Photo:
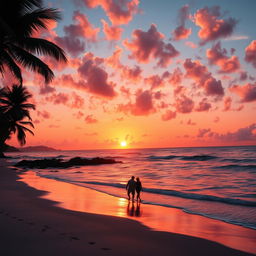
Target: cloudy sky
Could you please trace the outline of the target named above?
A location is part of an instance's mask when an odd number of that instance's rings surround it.
[[[41,144],[62,149],[79,149],[120,148],[120,141],[127,141],[128,147],[165,147],[188,146],[243,145],[256,144],[256,29],[256,0],[195,0],[189,1],[177,0],[87,0],[54,0],[45,2],[46,6],[59,9],[62,14],[62,21],[49,24],[49,31],[43,31],[38,35],[56,43],[66,51],[68,58],[68,64],[56,63],[48,58],[42,58],[54,70],[55,78],[51,84],[46,85],[40,76],[25,72],[25,84],[34,95],[33,100],[38,108],[32,114],[35,125],[35,136],[28,136],[27,145],[36,145]],[[16,145],[16,140],[12,140],[12,144]]]

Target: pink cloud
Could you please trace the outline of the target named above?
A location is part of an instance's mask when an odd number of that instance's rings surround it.
[[[247,72],[243,71],[240,73],[240,75],[239,80],[242,81],[244,81],[248,79],[248,75]]]
[[[78,112],[74,114],[75,118],[80,119],[85,115],[80,111],[78,111]]]
[[[96,42],[97,40],[97,36],[100,30],[99,28],[94,28],[93,26],[88,20],[86,16],[78,11],[75,11],[73,15],[73,20],[75,23],[68,26],[64,27],[65,36],[61,37],[56,36],[54,39],[58,45],[59,45],[69,52],[72,56],[76,56],[85,51],[85,42],[82,40],[86,40],[88,42]]]
[[[46,84],[40,87],[39,95],[40,94],[42,95],[55,92],[55,88],[50,86]]]
[[[194,123],[190,118],[187,122],[187,125],[191,125],[192,126],[196,125],[195,121]]]
[[[157,88],[159,87],[163,87],[165,83],[165,81],[163,77],[158,75],[153,75],[144,79],[145,84],[147,84],[151,85],[151,89]]]
[[[172,32],[173,38],[173,40],[179,41],[177,40],[187,39],[190,35],[192,31],[191,29],[188,29],[183,26],[179,26]]]
[[[222,49],[221,46],[220,42],[216,43],[218,44],[212,45],[214,46],[210,49],[207,49],[206,54],[210,64],[214,64],[219,66],[220,68],[219,72],[222,73],[232,73],[240,69],[240,63],[237,56],[231,56],[230,59],[227,55],[227,51],[226,49]]]
[[[197,137],[199,137],[200,138],[205,136],[205,135],[210,133],[211,131],[211,129],[199,129],[198,132]]]
[[[253,40],[245,49],[245,60],[249,63],[251,63],[256,69],[256,40]]]
[[[164,35],[157,31],[156,25],[152,24],[149,30],[145,32],[139,29],[133,31],[133,38],[131,42],[129,42],[126,39],[123,43],[132,53],[129,57],[133,58],[142,63],[147,63],[153,58],[158,60],[157,65],[160,67],[166,67],[170,63],[171,59],[179,55],[179,53],[170,43],[166,44],[163,42]]]
[[[85,43],[78,38],[77,37],[69,36],[66,36],[62,37],[55,37],[54,39],[58,45],[67,51],[72,56],[77,56],[85,51]]]
[[[89,124],[97,123],[99,121],[92,116],[94,115],[87,115],[84,120],[85,120],[86,123]]]
[[[193,100],[184,95],[179,96],[181,97],[176,98],[175,104],[176,110],[177,112],[184,113],[190,113],[192,112],[194,107],[194,103]]]
[[[172,33],[173,36],[173,40],[177,40],[176,41],[188,38],[192,31],[191,29],[187,29],[185,26],[185,22],[189,17],[189,7],[188,5],[184,5],[179,11],[178,18],[178,26]]]
[[[86,79],[86,87],[89,92],[94,94],[100,96],[108,98],[112,98],[116,96],[116,93],[113,88],[114,87],[114,83],[112,82],[108,82],[108,74],[100,65],[103,61],[102,59],[95,57],[91,53],[87,53],[84,57],[81,65],[78,69],[78,72],[82,78]]]
[[[121,73],[121,78],[127,80],[129,80],[133,82],[138,82],[141,78],[142,69],[137,65],[135,65],[132,67],[126,66],[121,63],[120,60],[121,54],[122,56],[123,49],[117,46],[116,49],[111,56],[105,59],[105,63],[108,64],[108,65]]]
[[[40,117],[44,118],[45,119],[49,119],[51,116],[49,112],[45,110],[41,111],[37,111],[37,116]]]
[[[138,6],[139,4],[139,0],[130,0],[132,1],[126,0],[119,1],[113,0],[82,0],[87,7],[90,8],[95,8],[99,6],[103,9],[110,20],[114,25],[128,24],[132,19],[135,14],[139,12]]]
[[[191,41],[186,41],[185,44],[186,45],[191,48],[194,49],[198,47],[199,46]]]
[[[210,72],[208,71],[207,67],[200,63],[201,62],[197,60],[195,61],[191,61],[191,59],[186,59],[183,65],[186,71],[186,76],[193,79],[194,80],[198,82],[203,82],[211,76]]]
[[[203,86],[204,86],[205,91],[207,95],[212,95],[223,96],[224,94],[224,90],[222,86],[222,84],[220,80],[216,80],[215,78],[211,77],[210,78],[206,80]]]
[[[210,8],[206,7],[203,8],[198,10],[193,17],[194,19],[195,24],[201,28],[198,33],[198,35],[201,40],[201,44],[204,44],[210,41],[229,36],[232,34],[234,29],[237,22],[234,18],[229,18],[225,20],[220,18],[222,15],[220,12],[220,8],[219,6],[215,6]]]
[[[145,91],[141,91],[139,90],[136,94],[136,98],[135,107],[132,112],[133,112],[134,115],[147,115],[155,111],[153,105],[152,96],[151,92],[147,90]]]
[[[67,103],[69,99],[69,98],[68,94],[64,93],[54,93],[49,96],[45,97],[46,100],[53,103],[54,104],[65,104],[63,105],[67,104]]]
[[[217,133],[210,130],[212,129],[199,129],[198,132],[197,137],[211,137],[215,140],[217,140],[223,142],[223,141],[230,142],[252,142],[252,143],[256,141],[256,124],[254,123],[246,127],[241,128],[233,132],[229,132],[221,134],[222,133]]]
[[[208,101],[207,103],[207,99],[205,98],[200,101],[202,102],[199,102],[198,106],[194,109],[199,112],[208,111],[211,109],[211,105]]]
[[[172,110],[167,110],[161,117],[163,121],[168,121],[172,119],[176,118],[176,112],[170,111]]]
[[[183,78],[183,74],[180,68],[176,68],[169,76],[168,82],[172,85],[175,86],[181,85],[179,84],[181,83]]]
[[[123,29],[117,26],[109,26],[109,24],[103,19],[101,19],[101,21],[103,25],[103,31],[105,35],[107,40],[120,40],[121,38],[121,34],[122,36]]]
[[[191,59],[186,59],[183,65],[186,71],[186,75],[187,77],[192,79],[197,82],[198,86],[203,88],[206,94],[206,95],[217,96],[223,96],[224,94],[224,89],[223,89],[221,81],[214,78],[208,70],[206,66],[203,65],[197,60],[193,62]]]
[[[132,68],[131,68],[127,66],[123,66],[122,64],[121,71],[121,76],[123,79],[127,79],[134,82],[135,82],[142,78],[141,77],[142,69],[140,67],[136,65]]]
[[[127,97],[129,97],[131,95],[130,88],[128,88],[124,86],[123,85],[120,89],[120,90],[122,93],[123,94]]]
[[[151,92],[147,90],[146,91],[138,90],[136,93],[136,97],[135,102],[134,104],[130,103],[126,104],[119,104],[117,110],[118,112],[131,113],[132,115],[139,116],[146,116],[150,114],[155,112],[155,109],[153,103],[153,96]]]
[[[84,105],[84,99],[80,96],[73,92],[72,95],[71,109],[72,108],[82,108]]]
[[[158,91],[153,94],[153,95],[156,100],[160,100],[165,94],[164,94],[160,91]]]
[[[249,102],[256,101],[256,83],[247,83],[247,84],[239,86],[240,85],[235,85],[231,87],[230,88],[229,90],[234,93],[240,96],[242,102]]]
[[[232,99],[231,97],[226,97],[224,100],[224,106],[223,111],[229,111],[231,109]]]
[[[222,141],[234,141],[232,142],[241,141],[247,141],[249,142],[256,141],[256,125],[255,123],[246,127],[238,129],[237,131],[233,132],[229,132],[225,134],[215,134],[215,139],[218,139]]]
[[[73,15],[73,21],[78,24],[73,24],[64,27],[64,30],[68,36],[78,37],[85,38],[90,41],[95,42],[97,41],[97,34],[99,33],[100,29],[101,28],[94,28],[92,24],[89,22],[87,17],[83,14],[78,11],[75,11]]]

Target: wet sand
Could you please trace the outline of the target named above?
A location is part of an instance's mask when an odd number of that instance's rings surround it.
[[[252,245],[255,240],[255,231],[212,220],[199,216],[184,213],[180,210],[141,204],[139,210],[137,204],[129,204],[126,200],[110,196],[88,189],[57,181],[37,177],[31,172],[24,173],[14,168],[8,168],[6,160],[0,160],[0,224],[1,228],[0,237],[1,254],[6,255],[54,255],[58,254],[67,255],[202,255],[251,255],[244,252],[232,249],[218,243],[196,237],[201,237],[220,242],[233,247],[237,244],[246,242],[241,249],[253,252]],[[173,233],[162,231],[172,231]],[[20,179],[27,183],[21,182]]]

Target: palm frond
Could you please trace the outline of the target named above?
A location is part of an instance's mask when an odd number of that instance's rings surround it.
[[[13,44],[11,48],[12,50],[12,57],[19,63],[23,66],[30,69],[31,70],[40,74],[44,77],[46,83],[48,83],[52,81],[54,77],[54,73],[53,72],[45,63],[35,56],[19,47],[14,45]]]
[[[4,65],[8,66],[8,67],[11,72],[19,81],[22,84],[23,81],[20,67],[19,67],[13,59],[8,52],[3,49],[0,48],[0,65]]]
[[[32,127],[33,129],[34,127],[34,126],[32,122],[26,121],[20,121],[20,123],[24,125],[28,125]]]
[[[31,109],[35,110],[36,108],[37,107],[33,104],[28,103],[24,104],[21,104],[20,107],[23,108],[27,109]]]
[[[17,32],[21,32],[17,34],[19,35],[23,35],[25,37],[31,36],[33,32],[38,31],[41,29],[47,29],[49,20],[50,21],[55,21],[60,20],[61,16],[59,11],[57,9],[49,8],[40,8],[38,9],[31,11],[33,12],[28,12],[23,15],[20,20],[20,22],[18,25]],[[22,28],[22,30],[19,29]]]
[[[32,134],[33,135],[35,134],[29,129],[22,125],[18,124],[16,124],[17,136],[17,138],[21,145],[24,145],[26,142],[26,132],[28,132]]]
[[[35,53],[38,55],[47,55],[51,57],[53,57],[58,61],[62,61],[67,62],[67,57],[66,59],[65,53],[62,49],[55,44],[47,40],[38,38],[31,38],[27,37],[29,38],[25,38],[18,43],[19,46],[31,53]]]
[[[30,10],[34,8],[35,7],[36,7],[40,8],[42,5],[42,0],[16,0],[16,2],[15,0],[16,4],[20,4],[22,9]]]

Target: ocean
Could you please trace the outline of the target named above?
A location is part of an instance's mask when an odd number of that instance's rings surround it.
[[[143,204],[150,204],[181,209],[185,212],[200,215],[241,226],[256,229],[256,146],[242,146],[236,147],[167,148],[149,149],[123,149],[68,151],[21,153],[17,152],[6,154],[11,157],[10,161],[14,163],[24,159],[30,160],[48,158],[61,158],[65,160],[78,156],[87,158],[100,157],[117,159],[123,163],[107,165],[74,167],[66,169],[34,169],[37,175],[47,178],[62,181],[89,188],[118,197],[126,198],[125,185],[132,175],[141,179],[143,188],[142,197]]]

